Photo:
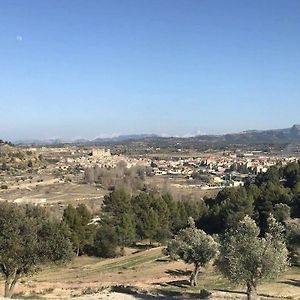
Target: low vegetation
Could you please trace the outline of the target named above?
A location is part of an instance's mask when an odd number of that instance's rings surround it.
[[[15,147],[9,142],[4,142],[0,140],[0,174],[4,173],[7,175],[18,175],[31,173],[36,172],[40,168],[45,167],[45,163],[42,156],[37,154],[30,150],[25,150]]]

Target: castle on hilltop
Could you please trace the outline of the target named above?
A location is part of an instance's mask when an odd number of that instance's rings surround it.
[[[105,149],[93,148],[92,151],[92,156],[95,157],[102,158],[106,157],[110,157],[111,155],[110,149]]]

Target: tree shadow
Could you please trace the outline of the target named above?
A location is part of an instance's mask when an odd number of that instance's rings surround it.
[[[190,293],[186,292],[170,291],[161,289],[157,289],[155,290],[150,294],[144,291],[140,291],[135,288],[131,286],[115,286],[113,287],[112,287],[111,291],[126,294],[133,295],[136,299],[147,300],[162,299],[160,300],[173,299],[203,299],[201,298],[200,298],[198,293]]]
[[[19,293],[15,293],[13,294],[12,299],[29,299],[27,300],[31,299],[33,300],[44,299],[42,295],[35,292],[31,292],[30,295],[25,295],[21,292]]]
[[[170,261],[169,258],[159,258],[154,261],[158,262],[169,262]]]
[[[137,289],[131,286],[113,286],[111,289],[112,293],[113,292],[121,293],[134,296],[137,299],[149,300],[156,299],[164,299],[166,298],[154,295],[151,295],[145,292],[137,290]]]
[[[179,269],[175,269],[177,270],[168,270],[164,273],[174,276],[189,276],[191,273],[191,271],[187,271]]]
[[[204,298],[200,298],[199,293],[185,292],[173,291],[169,291],[158,289],[155,291],[160,295],[161,299],[199,299],[197,300],[202,299]]]
[[[190,287],[190,282],[187,280],[177,280],[175,281],[171,281],[163,283],[159,283],[157,284],[163,287],[173,286],[174,287],[182,288],[186,289],[186,288]]]
[[[281,283],[294,286],[299,287],[300,287],[300,280],[290,279],[286,279],[288,280],[280,281],[278,282]]]
[[[233,294],[242,295],[246,295],[246,292],[232,290],[230,289],[213,289],[216,291],[228,293]]]

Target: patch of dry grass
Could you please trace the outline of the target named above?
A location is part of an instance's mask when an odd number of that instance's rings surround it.
[[[244,296],[244,288],[234,286],[226,280],[210,266],[199,275],[199,286],[196,288],[190,288],[188,284],[189,273],[192,267],[179,261],[175,262],[165,259],[161,251],[163,247],[158,247],[138,252],[128,251],[129,255],[112,259],[101,259],[93,257],[79,257],[74,259],[68,266],[60,267],[45,268],[43,271],[31,277],[23,279],[17,287],[16,292],[24,298],[33,295],[42,299],[68,299],[73,295],[81,295],[85,291],[96,291],[115,286],[129,286],[139,290],[157,294],[178,294],[195,295],[202,289],[212,291],[215,299],[236,298],[241,300]],[[300,267],[290,268],[290,270],[275,280],[271,280],[260,285],[258,289],[259,294],[277,299],[300,299]]]

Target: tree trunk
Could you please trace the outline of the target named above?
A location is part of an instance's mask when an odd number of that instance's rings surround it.
[[[4,297],[7,298],[11,298],[13,294],[15,286],[19,278],[19,274],[16,274],[12,281],[11,281],[7,278],[5,282],[5,292]]]
[[[76,253],[77,258],[78,257],[80,252],[80,250],[78,246]]]
[[[125,256],[125,248],[123,244],[120,249],[120,254],[121,256]]]
[[[7,298],[11,298],[12,295],[10,293],[10,284],[6,279],[5,284],[5,290],[4,297]]]
[[[198,282],[197,280],[200,269],[200,266],[197,264],[195,264],[195,266],[194,270],[191,275],[190,280],[190,285],[193,286],[197,286]]]
[[[256,287],[253,283],[248,283],[247,286],[247,300],[258,300],[259,298],[257,294]]]

